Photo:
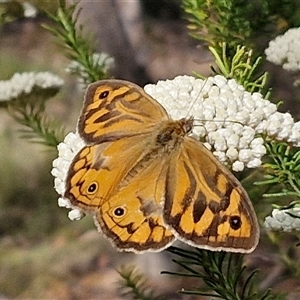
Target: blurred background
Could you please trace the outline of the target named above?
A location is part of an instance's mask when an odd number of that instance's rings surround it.
[[[171,270],[175,268],[168,253],[136,255],[129,253],[118,253],[97,231],[91,218],[87,217],[78,222],[71,222],[67,216],[67,210],[58,207],[57,200],[58,196],[53,188],[53,178],[50,173],[53,159],[58,155],[55,150],[32,144],[20,138],[19,128],[4,110],[0,111],[0,299],[122,299],[119,293],[117,283],[120,278],[116,270],[121,265],[135,265],[144,273],[157,293],[165,295],[167,299],[202,299],[199,297],[181,296],[176,293],[183,286],[187,289],[195,284],[190,280],[158,274],[163,270]],[[210,66],[214,62],[209,52],[189,36],[179,0],[149,0],[129,1],[80,1],[81,13],[78,21],[85,26],[86,34],[93,34],[99,52],[103,51],[115,58],[115,67],[112,72],[113,77],[132,81],[140,85],[185,74],[190,75],[195,71],[204,75],[211,74]],[[7,23],[0,28],[0,80],[9,79],[15,72],[50,71],[64,78],[65,86],[59,94],[48,102],[47,107],[48,114],[64,124],[68,131],[74,131],[82,103],[82,93],[77,87],[77,79],[65,73],[65,69],[69,63],[59,46],[55,45],[55,38],[41,27],[42,23],[52,24],[41,10],[45,9],[55,14],[57,7],[56,1],[29,1],[37,10],[35,17],[16,17],[15,21]],[[299,299],[299,278],[290,275],[284,265],[279,263],[275,248],[263,239],[257,250],[251,255],[247,256],[247,261],[253,269],[262,266],[266,275],[261,283],[262,288],[271,287],[278,291],[292,291],[289,299]],[[286,101],[280,110],[293,110],[294,116],[299,112],[299,103],[294,101],[299,98],[299,93],[293,85],[292,76],[280,68],[268,64],[263,67],[271,72],[270,83],[274,88],[273,98],[275,102],[281,99]],[[261,220],[272,210],[269,204],[258,212]],[[285,235],[281,240],[281,245],[295,242],[293,236]],[[11,8],[17,16],[20,2],[12,0]],[[259,42],[262,47],[266,47],[270,37],[262,36]],[[297,258],[300,253],[294,253]]]

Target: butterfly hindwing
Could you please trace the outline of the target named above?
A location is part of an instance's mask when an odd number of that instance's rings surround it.
[[[85,147],[77,154],[70,168],[65,197],[70,199],[72,206],[93,214],[96,223],[100,231],[120,249],[125,250],[131,250],[140,252],[149,250],[156,251],[160,250],[171,244],[174,239],[172,232],[165,227],[162,214],[164,202],[163,195],[166,170],[166,164],[162,164],[162,159],[169,158],[164,155],[160,161],[156,159],[158,148],[141,147],[143,143],[147,145],[155,143],[150,139],[154,136],[145,134],[142,140],[135,136],[101,144]]]
[[[167,175],[166,194],[164,217],[166,223],[173,228],[176,236],[183,241],[194,246],[206,249],[215,250],[225,250],[235,252],[251,252],[256,246],[258,242],[258,234],[259,230],[254,211],[250,201],[246,193],[236,178],[223,166],[216,159],[201,143],[189,137],[185,137],[185,140],[177,154],[172,157]]]
[[[120,249],[140,252],[145,251],[159,251],[170,245],[174,239],[172,232],[166,228],[163,218],[164,195],[166,171],[166,165],[161,163],[165,159],[162,157],[161,161],[150,159],[146,157],[144,161],[130,172],[114,195],[107,202],[103,203],[96,216],[95,219],[104,234]]]

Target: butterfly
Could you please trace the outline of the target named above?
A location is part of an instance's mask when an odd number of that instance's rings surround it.
[[[259,237],[259,228],[255,212],[247,194],[238,180],[214,156],[201,142],[189,136],[193,128],[193,118],[184,118],[172,121],[163,107],[140,87],[130,82],[119,80],[103,80],[90,84],[87,89],[82,111],[78,121],[77,131],[86,144],[74,158],[68,171],[64,197],[68,199],[73,207],[92,214],[98,228],[119,250],[132,251],[139,253],[147,251],[160,251],[169,246],[177,239],[195,247],[209,250],[248,253],[253,251],[257,246]]]

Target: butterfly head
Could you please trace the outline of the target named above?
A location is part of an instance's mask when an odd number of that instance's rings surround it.
[[[161,146],[163,145],[165,146],[167,145],[172,150],[175,146],[180,144],[183,140],[186,135],[192,130],[193,126],[193,118],[189,118],[189,119],[182,118],[182,119],[176,121],[170,120],[166,121],[165,124],[160,124],[160,129],[159,133],[156,138],[156,143]]]
[[[178,122],[178,124],[181,126],[183,133],[184,131],[184,135],[186,135],[190,133],[192,131],[194,122],[194,117],[191,116],[191,117],[187,119],[185,118],[180,119]]]

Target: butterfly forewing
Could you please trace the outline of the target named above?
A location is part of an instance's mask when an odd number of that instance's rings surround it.
[[[126,137],[142,134],[148,132],[152,132],[153,126],[157,125],[160,121],[168,119],[168,115],[162,106],[143,91],[143,89],[132,83],[119,80],[110,80],[106,81],[102,81],[91,84],[88,88],[85,96],[85,100],[82,113],[79,119],[78,130],[83,139],[89,143],[111,141]]]
[[[154,145],[154,135],[145,133],[138,136],[134,136],[117,140],[113,142],[106,142],[84,147],[75,157],[71,165],[67,176],[65,197],[70,199],[72,205],[90,212],[97,211],[102,204],[110,199],[111,195],[118,192],[121,184],[125,179],[127,175],[127,181],[131,172],[135,172],[136,167],[145,156],[149,155],[154,150],[148,145]]]

